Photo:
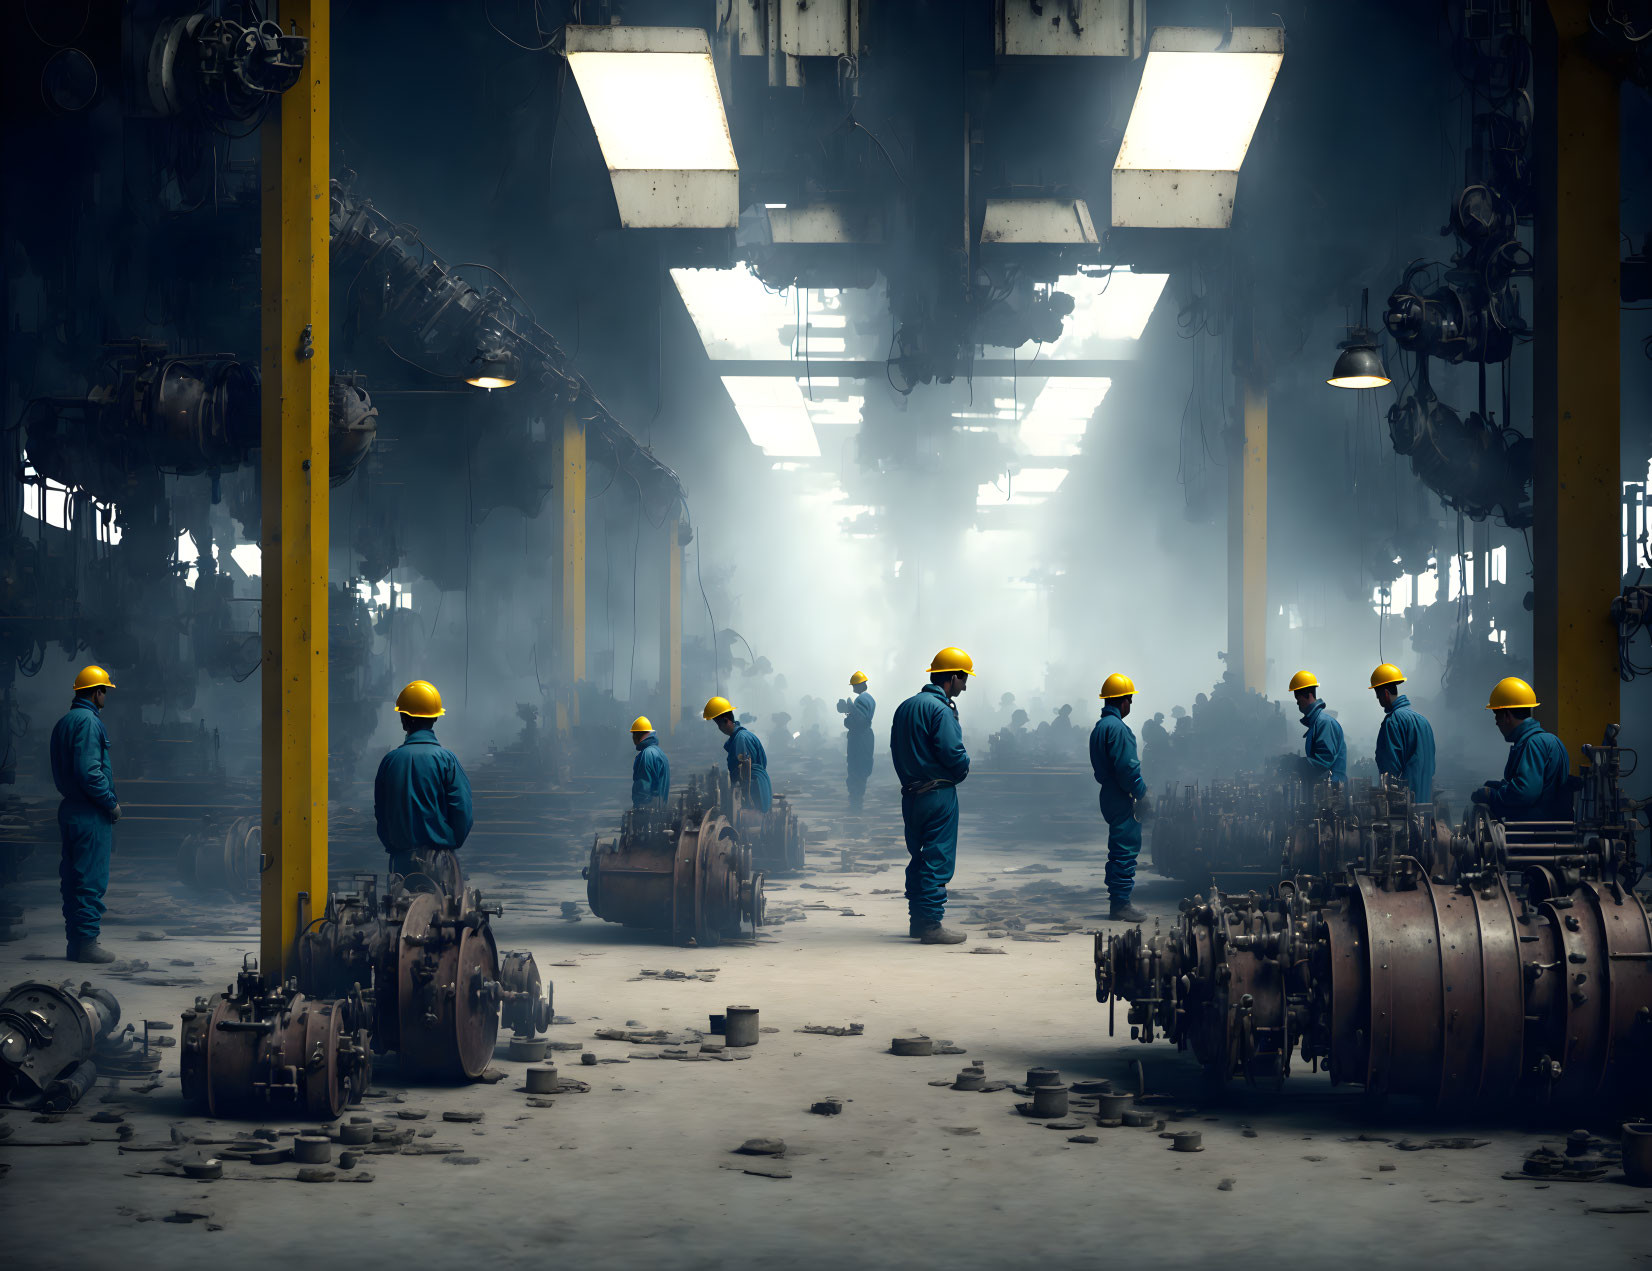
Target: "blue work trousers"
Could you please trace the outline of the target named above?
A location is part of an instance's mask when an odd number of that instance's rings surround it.
[[[1116,819],[1108,818],[1108,853],[1103,880],[1113,904],[1126,904],[1132,895],[1138,858],[1142,843],[1142,824],[1131,812]]]
[[[871,734],[868,730],[861,734],[850,734],[847,751],[847,784],[850,812],[856,814],[862,811],[866,787],[873,767],[873,746]]]
[[[59,804],[58,817],[61,841],[60,886],[68,946],[75,948],[97,942],[105,909],[104,898],[108,886],[112,846],[112,823],[105,813],[85,802],[65,799]]]
[[[946,787],[917,794],[902,794],[902,809],[906,845],[911,858],[906,871],[906,894],[911,924],[919,929],[941,923],[946,901],[946,886],[954,876],[959,820],[959,806],[955,788]]]

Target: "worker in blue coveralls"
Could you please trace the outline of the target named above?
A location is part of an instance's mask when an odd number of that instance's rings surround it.
[[[122,815],[113,785],[109,756],[110,741],[100,714],[108,692],[115,687],[104,668],[91,664],[80,671],[74,682],[74,697],[68,713],[55,725],[49,744],[52,778],[62,798],[57,812],[61,842],[60,885],[67,940],[66,958],[83,963],[109,963],[116,956],[98,943],[113,844],[112,826]]]
[[[430,859],[437,852],[456,852],[465,842],[474,824],[471,785],[456,755],[437,741],[433,722],[445,714],[438,689],[427,681],[415,680],[402,689],[395,703],[405,734],[403,743],[383,757],[375,779],[375,814],[378,836],[389,855],[389,872],[406,876],[416,871],[414,856]]]
[[[1145,810],[1148,789],[1141,772],[1135,735],[1124,720],[1132,708],[1135,688],[1132,678],[1116,672],[1107,677],[1100,694],[1105,706],[1090,736],[1089,749],[1094,777],[1100,787],[1100,809],[1109,829],[1108,850],[1104,879],[1110,898],[1109,921],[1141,923],[1147,915],[1131,903],[1137,862],[1142,842],[1142,825],[1137,813],[1138,804]]]
[[[845,715],[844,724],[847,731],[847,785],[850,815],[859,815],[863,810],[865,790],[873,767],[874,737],[872,727],[876,704],[868,686],[868,678],[863,671],[855,671],[850,678],[851,698],[839,702],[839,710]]]
[[[1531,686],[1521,678],[1507,677],[1494,687],[1487,707],[1511,748],[1502,780],[1475,790],[1471,797],[1474,803],[1486,804],[1494,817],[1511,821],[1570,821],[1574,819],[1569,755],[1562,740],[1542,728],[1531,712],[1539,703]]]
[[[1305,753],[1307,762],[1319,778],[1327,777],[1339,788],[1346,783],[1346,743],[1341,725],[1327,711],[1324,702],[1318,699],[1318,679],[1310,672],[1302,669],[1292,677],[1289,687],[1302,714],[1302,722],[1305,729]]]
[[[964,942],[967,936],[942,926],[948,884],[955,872],[959,811],[956,786],[967,778],[970,758],[964,746],[955,700],[967,688],[969,677],[975,673],[973,661],[964,650],[950,646],[936,654],[929,669],[929,683],[897,707],[892,720],[890,756],[901,787],[905,842],[910,858],[906,873],[906,895],[909,911],[909,935],[925,944],[950,945]]]
[[[724,744],[731,781],[739,789],[741,780],[740,765],[742,759],[748,759],[750,768],[750,804],[758,811],[767,813],[772,807],[772,787],[766,768],[766,753],[760,739],[736,719],[733,706],[727,697],[715,696],[707,701],[703,713],[703,719],[714,723],[727,739]]]
[[[1435,742],[1431,723],[1412,707],[1407,696],[1399,690],[1405,679],[1402,671],[1394,664],[1382,663],[1371,674],[1371,686],[1385,716],[1378,733],[1375,760],[1380,773],[1400,778],[1409,787],[1415,804],[1432,804],[1435,768]]]
[[[633,809],[665,803],[669,796],[670,778],[669,762],[659,743],[650,720],[644,716],[640,716],[632,722],[630,731],[636,753],[633,765],[631,800]]]

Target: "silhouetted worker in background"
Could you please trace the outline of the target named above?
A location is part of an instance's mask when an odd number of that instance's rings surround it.
[[[968,677],[974,674],[973,661],[961,648],[949,647],[936,654],[929,669],[930,683],[898,706],[893,717],[890,746],[891,760],[901,784],[905,842],[910,858],[906,873],[906,896],[909,908],[909,934],[926,944],[961,944],[967,936],[942,926],[947,886],[955,872],[959,814],[956,786],[968,777],[969,764],[954,699],[967,688]]]
[[[703,718],[714,723],[727,739],[724,744],[731,781],[737,789],[741,782],[740,761],[748,758],[750,769],[750,796],[752,807],[766,814],[772,807],[772,787],[766,768],[766,753],[760,739],[735,718],[734,708],[727,698],[715,696],[704,705]]]
[[[108,691],[116,687],[102,667],[89,664],[76,675],[72,705],[55,726],[49,744],[53,780],[62,798],[57,812],[61,843],[60,887],[67,939],[66,959],[83,963],[110,963],[116,956],[101,946],[99,940],[112,851],[112,828],[122,813],[112,782],[108,735],[100,715]]]
[[[1545,731],[1531,713],[1539,703],[1531,686],[1521,678],[1507,677],[1494,686],[1486,709],[1494,711],[1494,720],[1510,747],[1503,778],[1473,791],[1472,802],[1486,804],[1494,817],[1511,821],[1573,821],[1569,755],[1561,739]]]
[[[653,803],[664,804],[669,798],[670,775],[669,762],[659,743],[650,720],[643,715],[633,721],[630,730],[636,753],[633,765],[631,798],[632,808],[640,808]]]
[[[876,704],[868,688],[868,678],[862,671],[855,671],[850,680],[852,698],[839,702],[839,708],[845,715],[844,726],[848,732],[847,745],[847,784],[850,814],[858,815],[863,811],[864,797],[868,780],[873,768],[874,738],[872,727]]]
[[[445,714],[438,689],[427,681],[415,680],[402,689],[395,703],[405,734],[403,744],[385,754],[375,779],[375,814],[378,836],[389,855],[389,872],[406,876],[416,871],[414,856],[430,859],[437,852],[456,852],[465,842],[474,824],[471,785],[457,757],[437,741],[433,721]],[[455,857],[453,873],[462,880]]]
[[[1305,755],[1308,763],[1320,777],[1328,776],[1335,786],[1340,787],[1346,783],[1346,742],[1340,723],[1330,716],[1323,701],[1318,700],[1318,680],[1311,672],[1302,669],[1292,677],[1289,687],[1302,714],[1302,722],[1305,729]]]
[[[1108,851],[1104,879],[1110,898],[1109,920],[1138,923],[1148,915],[1131,904],[1137,862],[1142,842],[1142,825],[1136,814],[1137,806],[1149,793],[1141,772],[1135,736],[1124,720],[1132,708],[1135,685],[1130,677],[1116,672],[1107,677],[1100,694],[1105,706],[1092,732],[1089,745],[1093,774],[1100,787],[1100,809],[1109,828]]]
[[[1401,778],[1410,789],[1414,803],[1432,804],[1435,767],[1435,740],[1430,722],[1412,707],[1407,696],[1399,691],[1405,677],[1396,665],[1383,663],[1372,672],[1371,685],[1378,702],[1386,712],[1376,743],[1375,762],[1380,773]]]

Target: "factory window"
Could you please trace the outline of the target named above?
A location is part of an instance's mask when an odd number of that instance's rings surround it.
[[[113,546],[121,542],[121,532],[114,505],[101,503],[76,490],[41,477],[28,461],[25,453],[23,468],[23,510],[25,515],[52,527],[67,530],[73,526],[78,511],[92,515],[94,537]]]

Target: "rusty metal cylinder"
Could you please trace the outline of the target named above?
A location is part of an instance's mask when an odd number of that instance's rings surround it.
[[[744,1005],[727,1006],[724,1037],[726,1045],[737,1047],[756,1046],[759,1041],[760,1033],[758,1008]]]
[[[348,1103],[358,1100],[371,1076],[371,1061],[366,1032],[345,1027],[345,1009],[338,1003],[312,1001],[297,991],[264,989],[256,969],[244,970],[234,991],[198,1000],[194,1009],[183,1012],[179,1073],[186,1103],[209,1116],[264,1116],[271,1113],[314,1120],[334,1120]]]
[[[1047,1117],[1058,1118],[1067,1116],[1069,1108],[1069,1086],[1059,1083],[1053,1084],[1041,1084],[1032,1086],[1032,1115],[1036,1117]]]
[[[763,874],[754,868],[752,852],[718,810],[707,806],[699,786],[692,781],[668,809],[638,809],[626,813],[618,839],[595,842],[586,872],[588,905],[597,917],[629,927],[666,931],[683,945],[714,945],[726,937],[736,938],[761,925],[763,912]]]

